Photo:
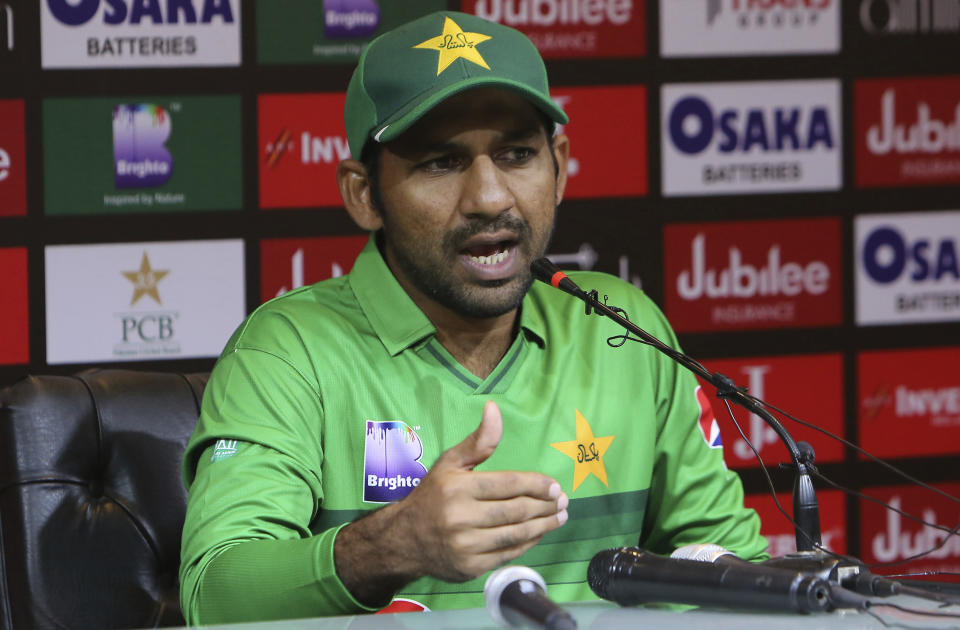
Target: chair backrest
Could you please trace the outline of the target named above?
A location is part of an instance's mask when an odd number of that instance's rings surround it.
[[[111,628],[138,628],[184,624],[178,600],[179,549],[187,497],[180,475],[180,461],[197,419],[207,375],[93,369],[74,376],[30,376],[0,392],[0,630]]]

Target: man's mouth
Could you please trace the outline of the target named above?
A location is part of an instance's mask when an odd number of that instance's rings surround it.
[[[508,256],[514,246],[513,241],[504,241],[498,243],[477,245],[466,248],[464,253],[475,263],[481,265],[496,265],[502,263]]]

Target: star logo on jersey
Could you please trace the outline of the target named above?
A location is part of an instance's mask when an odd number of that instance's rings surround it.
[[[591,426],[579,410],[575,410],[576,414],[576,439],[571,441],[552,443],[551,446],[571,458],[574,462],[573,492],[592,474],[600,480],[605,486],[609,486],[605,466],[602,458],[616,436],[595,437]]]
[[[157,287],[158,282],[168,274],[170,270],[154,270],[151,266],[146,252],[144,251],[141,264],[140,269],[136,271],[122,271],[123,276],[134,284],[134,291],[130,305],[133,306],[139,299],[145,295],[152,297],[158,304],[162,304]]]
[[[419,49],[435,50],[439,52],[437,75],[438,76],[457,59],[463,58],[489,70],[490,68],[477,49],[477,45],[492,38],[488,35],[472,32],[464,32],[458,24],[449,17],[445,17],[442,33],[413,47]]]

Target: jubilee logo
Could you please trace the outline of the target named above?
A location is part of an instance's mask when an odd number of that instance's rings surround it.
[[[868,325],[942,321],[954,321],[960,318],[960,211],[947,211],[880,215],[862,215],[855,218],[856,250],[855,261],[857,324]]]
[[[198,241],[49,246],[45,250],[46,292],[47,360],[50,364],[148,360],[217,356],[233,330],[242,320],[245,313],[243,266],[243,243],[239,240]]]
[[[840,0],[707,0],[702,2],[663,2],[660,8],[660,21],[662,54],[666,57],[792,54],[823,54],[839,52],[840,42]]]
[[[266,94],[258,96],[258,136],[261,149],[258,167],[260,178],[260,206],[264,209],[327,206],[341,207],[342,201],[336,181],[336,167],[339,162],[351,157],[342,122],[345,97],[344,93],[324,93],[320,94]]]
[[[810,81],[667,85],[662,88],[663,185],[664,195],[710,194],[837,189],[841,184],[839,105],[839,81]]]
[[[516,28],[527,35],[545,58],[608,57],[636,57],[646,55],[645,32],[645,0],[466,0],[462,5],[462,11]]]
[[[840,228],[836,219],[812,219],[784,221],[754,221],[667,225],[664,230],[665,250],[666,313],[677,331],[694,331],[834,325],[842,321],[840,297]]]
[[[238,210],[241,206],[240,100],[237,96],[167,97],[158,98],[106,99],[47,99],[43,104],[45,212],[52,215],[189,211]],[[62,155],[85,155],[85,160],[65,162]]]
[[[862,187],[950,184],[960,183],[960,77],[937,77],[931,78],[860,80],[855,83],[856,184]]]
[[[917,487],[903,486],[867,488],[866,493],[908,514],[916,515],[924,521],[941,527],[934,527],[916,522],[870,501],[861,501],[861,539],[863,543],[863,560],[868,563],[898,562],[898,571],[912,572],[919,571],[953,571],[960,560],[960,537],[950,535],[950,529],[957,521],[960,514],[955,503],[949,499]],[[953,496],[960,492],[960,483],[940,483],[933,486]],[[918,554],[930,551],[923,557],[900,564],[900,562]]]
[[[842,437],[844,433],[844,412],[843,359],[841,354],[806,355],[710,360],[704,362],[712,372],[720,372],[730,377],[738,386],[746,387],[750,394],[788,411],[794,416],[812,423]],[[772,428],[761,417],[751,414],[745,418],[738,416],[742,430],[764,461],[788,461],[790,455]],[[798,425],[790,425],[789,430],[795,439],[807,441],[813,447],[817,462],[842,461],[844,454],[843,445],[817,432]],[[727,465],[732,468],[755,467],[760,465],[755,454],[731,423],[724,422],[725,437],[728,447],[723,451]],[[716,389],[708,384],[704,385],[710,396],[710,402],[716,409],[725,409],[723,401],[716,396]],[[819,392],[814,398],[808,395],[809,391]]]
[[[867,352],[858,355],[859,431],[863,448],[880,457],[902,457],[953,454],[959,451],[960,437],[960,380],[954,368],[960,348],[955,347]]]
[[[238,0],[155,0],[148,2],[141,0],[41,0],[42,63],[44,68],[193,66],[216,65],[238,65],[240,61],[240,20]]]
[[[21,216],[26,214],[26,169],[24,104],[23,100],[0,100],[0,217],[9,216]]]

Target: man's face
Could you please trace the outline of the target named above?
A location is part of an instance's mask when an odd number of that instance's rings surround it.
[[[379,176],[382,201],[383,243],[387,261],[400,282],[423,309],[439,306],[469,318],[491,318],[515,310],[532,282],[529,263],[545,253],[565,181],[567,146],[565,137],[550,140],[534,107],[518,94],[485,87],[464,92],[439,105],[396,140],[382,147]],[[557,177],[548,142],[554,142],[560,173]]]

